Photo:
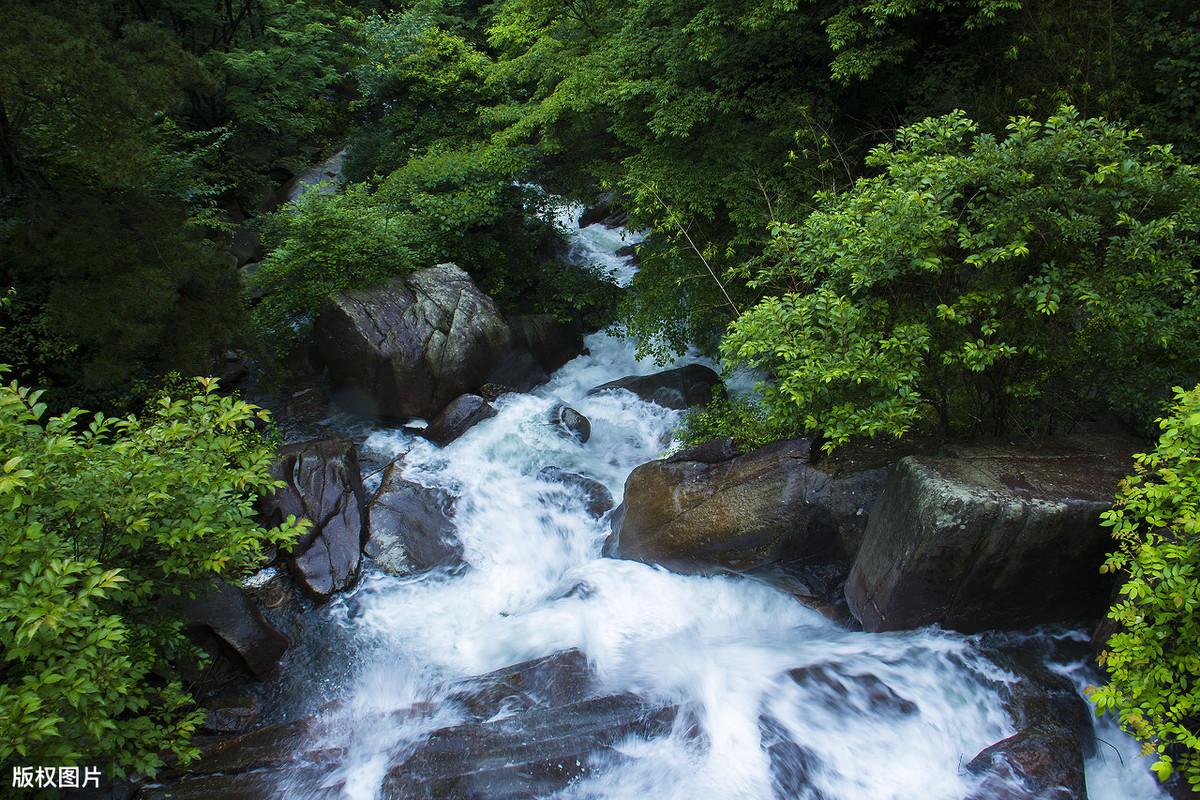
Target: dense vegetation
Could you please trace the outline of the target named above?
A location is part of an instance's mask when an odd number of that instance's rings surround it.
[[[1161,434],[1156,450],[1137,456],[1137,473],[1126,482],[1113,510],[1105,514],[1105,524],[1111,526],[1119,546],[1104,565],[1104,570],[1125,576],[1119,597],[1108,617],[1120,627],[1109,639],[1099,660],[1109,674],[1109,682],[1091,692],[1098,709],[1118,713],[1123,726],[1146,745],[1147,752],[1156,754],[1155,771],[1164,778],[1177,768],[1194,789],[1200,790],[1200,738],[1196,723],[1200,701],[1200,630],[1196,615],[1200,600],[1200,386],[1190,390],[1175,388],[1175,402],[1167,416],[1160,420]]]
[[[130,418],[173,372],[204,375],[231,345],[254,352],[258,368],[282,364],[328,295],[443,261],[457,261],[509,312],[541,312],[596,328],[614,318],[649,353],[666,356],[691,342],[765,376],[759,396],[722,398],[687,422],[696,439],[733,433],[746,445],[808,432],[834,446],[856,436],[901,435],[918,427],[967,436],[1063,430],[1099,419],[1145,430],[1175,386],[1200,381],[1196,272],[1200,222],[1200,13],[1189,0],[496,0],[304,0],[9,0],[0,64],[0,284],[13,291],[0,320],[0,352],[18,381],[1,395],[6,521],[0,569],[17,591],[0,608],[0,731],[25,730],[26,758],[90,754],[138,772],[154,768],[159,750],[186,753],[197,715],[169,667],[185,653],[176,622],[149,612],[163,598],[253,563],[259,543],[290,535],[255,527],[248,517],[252,496],[268,489],[265,446],[249,424],[256,410],[213,391]],[[633,287],[623,294],[591,272],[565,269],[551,202],[542,187],[580,201],[608,195],[635,228],[652,228]],[[1103,704],[1181,765],[1196,729],[1177,677],[1153,670],[1132,637],[1112,646],[1113,685]],[[1174,599],[1154,554],[1191,544],[1160,539],[1176,520],[1144,506],[1136,492],[1167,484],[1194,517],[1195,486],[1171,483],[1180,472],[1149,459],[1113,519],[1123,544],[1114,569],[1145,562],[1147,597]],[[346,143],[345,185],[277,208],[283,182]],[[259,267],[239,274],[229,243],[261,233],[268,249]],[[1139,699],[1148,680],[1174,707],[1169,725]],[[1190,410],[1173,416],[1167,432],[1194,428]],[[75,404],[117,415],[91,423]],[[1197,647],[1181,634],[1180,658],[1193,658]]]
[[[0,763],[72,764],[83,760],[104,765],[106,775],[154,772],[168,752],[185,759],[194,755],[191,736],[204,718],[174,671],[175,663],[200,657],[169,607],[170,598],[202,593],[212,580],[233,577],[262,560],[265,547],[294,540],[297,522],[267,531],[255,521],[255,499],[275,486],[270,476],[272,453],[254,427],[266,413],[247,403],[219,395],[214,381],[207,380],[191,400],[161,399],[144,417],[108,418],[75,410],[50,418],[38,392],[14,384],[0,388],[0,439],[6,459],[0,473],[0,580],[7,589],[0,601]]]

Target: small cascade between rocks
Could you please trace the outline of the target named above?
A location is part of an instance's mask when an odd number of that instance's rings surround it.
[[[687,798],[834,800],[980,800],[1004,796],[1004,773],[967,768],[979,752],[1019,732],[1015,715],[1063,714],[1055,734],[1081,741],[1091,800],[1146,800],[1163,796],[1136,746],[1106,721],[1093,721],[1078,693],[1092,680],[1087,632],[1059,629],[967,636],[934,628],[898,633],[856,633],[799,601],[785,579],[730,574],[686,575],[638,562],[602,557],[609,520],[589,512],[583,491],[554,479],[553,467],[600,481],[619,503],[630,470],[667,452],[680,413],[621,392],[587,393],[590,388],[622,376],[648,374],[664,367],[636,357],[632,343],[599,332],[586,339],[587,350],[529,394],[506,394],[493,403],[497,412],[442,449],[402,429],[376,427],[359,448],[365,470],[401,457],[404,479],[452,494],[463,563],[399,577],[371,568],[355,590],[312,612],[292,652],[310,660],[290,663],[277,702],[278,729],[255,756],[277,766],[262,777],[286,798]],[[578,207],[564,213],[574,233],[571,256],[579,264],[600,264],[626,285],[636,270],[632,258],[615,254],[632,236],[600,225],[577,230]],[[590,437],[584,444],[544,421],[563,402],[590,420]]]

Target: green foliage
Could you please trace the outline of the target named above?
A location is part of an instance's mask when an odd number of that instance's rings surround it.
[[[272,216],[269,240],[275,245],[254,277],[254,287],[266,293],[263,302],[255,308],[255,322],[263,341],[282,349],[295,338],[295,330],[304,328],[325,298],[347,289],[371,285],[421,265],[431,254],[415,251],[403,219],[386,205],[375,201],[364,185],[352,185],[337,194],[319,189],[306,191],[296,202]]]
[[[1158,421],[1162,432],[1156,450],[1135,457],[1136,473],[1125,481],[1113,509],[1103,514],[1103,524],[1110,527],[1118,545],[1101,570],[1122,576],[1120,595],[1107,616],[1120,627],[1108,640],[1098,660],[1108,673],[1108,684],[1088,690],[1098,713],[1116,713],[1123,727],[1157,757],[1152,769],[1164,780],[1177,770],[1194,789],[1200,789],[1200,627],[1196,611],[1200,608],[1200,386],[1190,390],[1175,389],[1175,402],[1168,416]]]
[[[39,393],[13,384],[0,389],[0,439],[7,460],[0,469],[0,579],[6,588],[0,608],[0,763],[104,763],[116,774],[155,772],[167,752],[186,760],[196,755],[189,739],[203,718],[172,669],[174,660],[194,655],[176,618],[162,609],[168,597],[184,595],[211,579],[231,577],[261,561],[267,544],[288,544],[299,532],[294,520],[268,531],[255,523],[255,498],[277,486],[270,477],[271,453],[254,430],[266,413],[244,402],[216,394],[216,381],[204,378],[201,392],[189,400],[162,399],[146,418],[90,418],[79,408],[49,419]]]
[[[730,362],[770,370],[775,378],[763,395],[773,416],[798,415],[809,430],[823,432],[834,445],[853,435],[901,434],[916,423],[935,422],[947,430],[993,434],[1010,429],[1045,430],[1114,408],[1148,419],[1157,407],[1157,387],[1200,376],[1200,304],[1194,264],[1200,255],[1200,171],[1180,161],[1168,146],[1142,146],[1138,132],[1097,119],[1083,119],[1068,107],[1043,123],[1025,117],[1013,120],[1004,139],[982,134],[962,112],[923,121],[898,132],[896,142],[878,147],[867,160],[880,174],[859,180],[850,191],[818,195],[819,208],[799,224],[776,224],[766,256],[750,265],[751,284],[773,293],[733,323],[721,349]]]
[[[686,413],[676,433],[677,438],[686,446],[693,445],[716,439],[732,438],[737,449],[744,452],[764,446],[769,443],[799,437],[803,432],[794,418],[772,418],[766,406],[757,397],[729,397],[722,387],[718,387],[709,406],[690,410]]]

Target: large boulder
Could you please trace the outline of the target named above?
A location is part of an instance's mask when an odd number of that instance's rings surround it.
[[[812,561],[836,559],[842,555],[828,503],[831,476],[809,465],[810,441],[802,439],[775,443],[745,455],[724,458],[725,449],[711,446],[638,466],[626,481],[623,503],[612,516],[620,557],[680,566],[708,564],[742,568],[784,558]]]
[[[365,496],[355,447],[348,439],[332,438],[287,445],[281,448],[272,469],[272,476],[286,485],[259,503],[265,524],[275,525],[290,515],[311,520],[312,524],[286,555],[288,564],[298,584],[312,597],[322,600],[353,585],[359,573],[361,548],[366,532]]]
[[[1099,615],[1109,596],[1109,581],[1097,571],[1112,543],[1106,529],[1099,526],[1099,515],[1110,506],[1118,481],[1132,470],[1130,455],[1140,444],[1124,438],[1092,436],[1048,440],[1040,445],[962,447],[947,449],[941,457],[914,456],[901,459],[875,505],[845,591],[850,609],[868,631],[908,629],[934,623],[968,632],[992,628],[1010,628]]]
[[[551,315],[520,315],[509,318],[509,323],[516,343],[528,350],[547,373],[552,373],[580,354],[584,349],[582,335],[574,328],[558,321]]]
[[[518,347],[503,355],[486,376],[486,384],[506,386],[517,392],[527,392],[549,380],[549,376],[541,365],[527,349]]]
[[[651,402],[673,409],[685,409],[692,406],[705,405],[711,402],[713,388],[722,382],[719,375],[710,368],[697,364],[692,364],[683,367],[644,376],[627,376],[592,388],[587,394],[595,394],[603,391],[624,389],[633,393],[644,401]]]
[[[219,654],[230,655],[256,678],[263,681],[276,670],[280,659],[289,647],[289,640],[268,622],[240,588],[226,583],[220,583],[204,589],[193,598],[180,599],[179,603],[185,622],[185,631],[194,639],[204,642],[216,640],[220,646]]]
[[[447,493],[420,485],[402,478],[402,464],[394,463],[386,469],[380,488],[369,506],[369,534],[364,552],[390,574],[401,574],[459,562],[462,556],[462,547],[450,516],[453,501]]]
[[[979,777],[979,784],[966,800],[1086,800],[1087,796],[1083,759],[1077,742],[1063,729],[1055,727],[1031,726],[981,751],[966,766],[967,771]]]
[[[483,397],[472,394],[465,394],[455,399],[438,414],[420,434],[424,438],[440,446],[445,446],[460,437],[476,424],[485,420],[496,416],[497,412]]]
[[[512,334],[493,300],[478,289],[466,272],[452,264],[443,264],[396,278],[381,287],[342,293],[324,303],[317,324],[317,341],[328,366],[335,394],[342,404],[358,412],[388,418],[431,417],[457,396],[474,390],[484,382],[490,369],[511,348]]]

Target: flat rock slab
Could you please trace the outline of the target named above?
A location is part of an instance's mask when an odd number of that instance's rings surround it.
[[[914,456],[900,460],[875,504],[845,590],[850,609],[868,631],[909,629],[935,623],[966,632],[995,628],[1015,628],[1098,615],[1108,603],[1108,580],[1097,571],[1113,542],[1098,518],[1111,504],[1118,482],[1132,470],[1131,454],[1141,445],[1134,439],[1098,437],[1058,439],[1014,447],[960,447],[938,457]]]

